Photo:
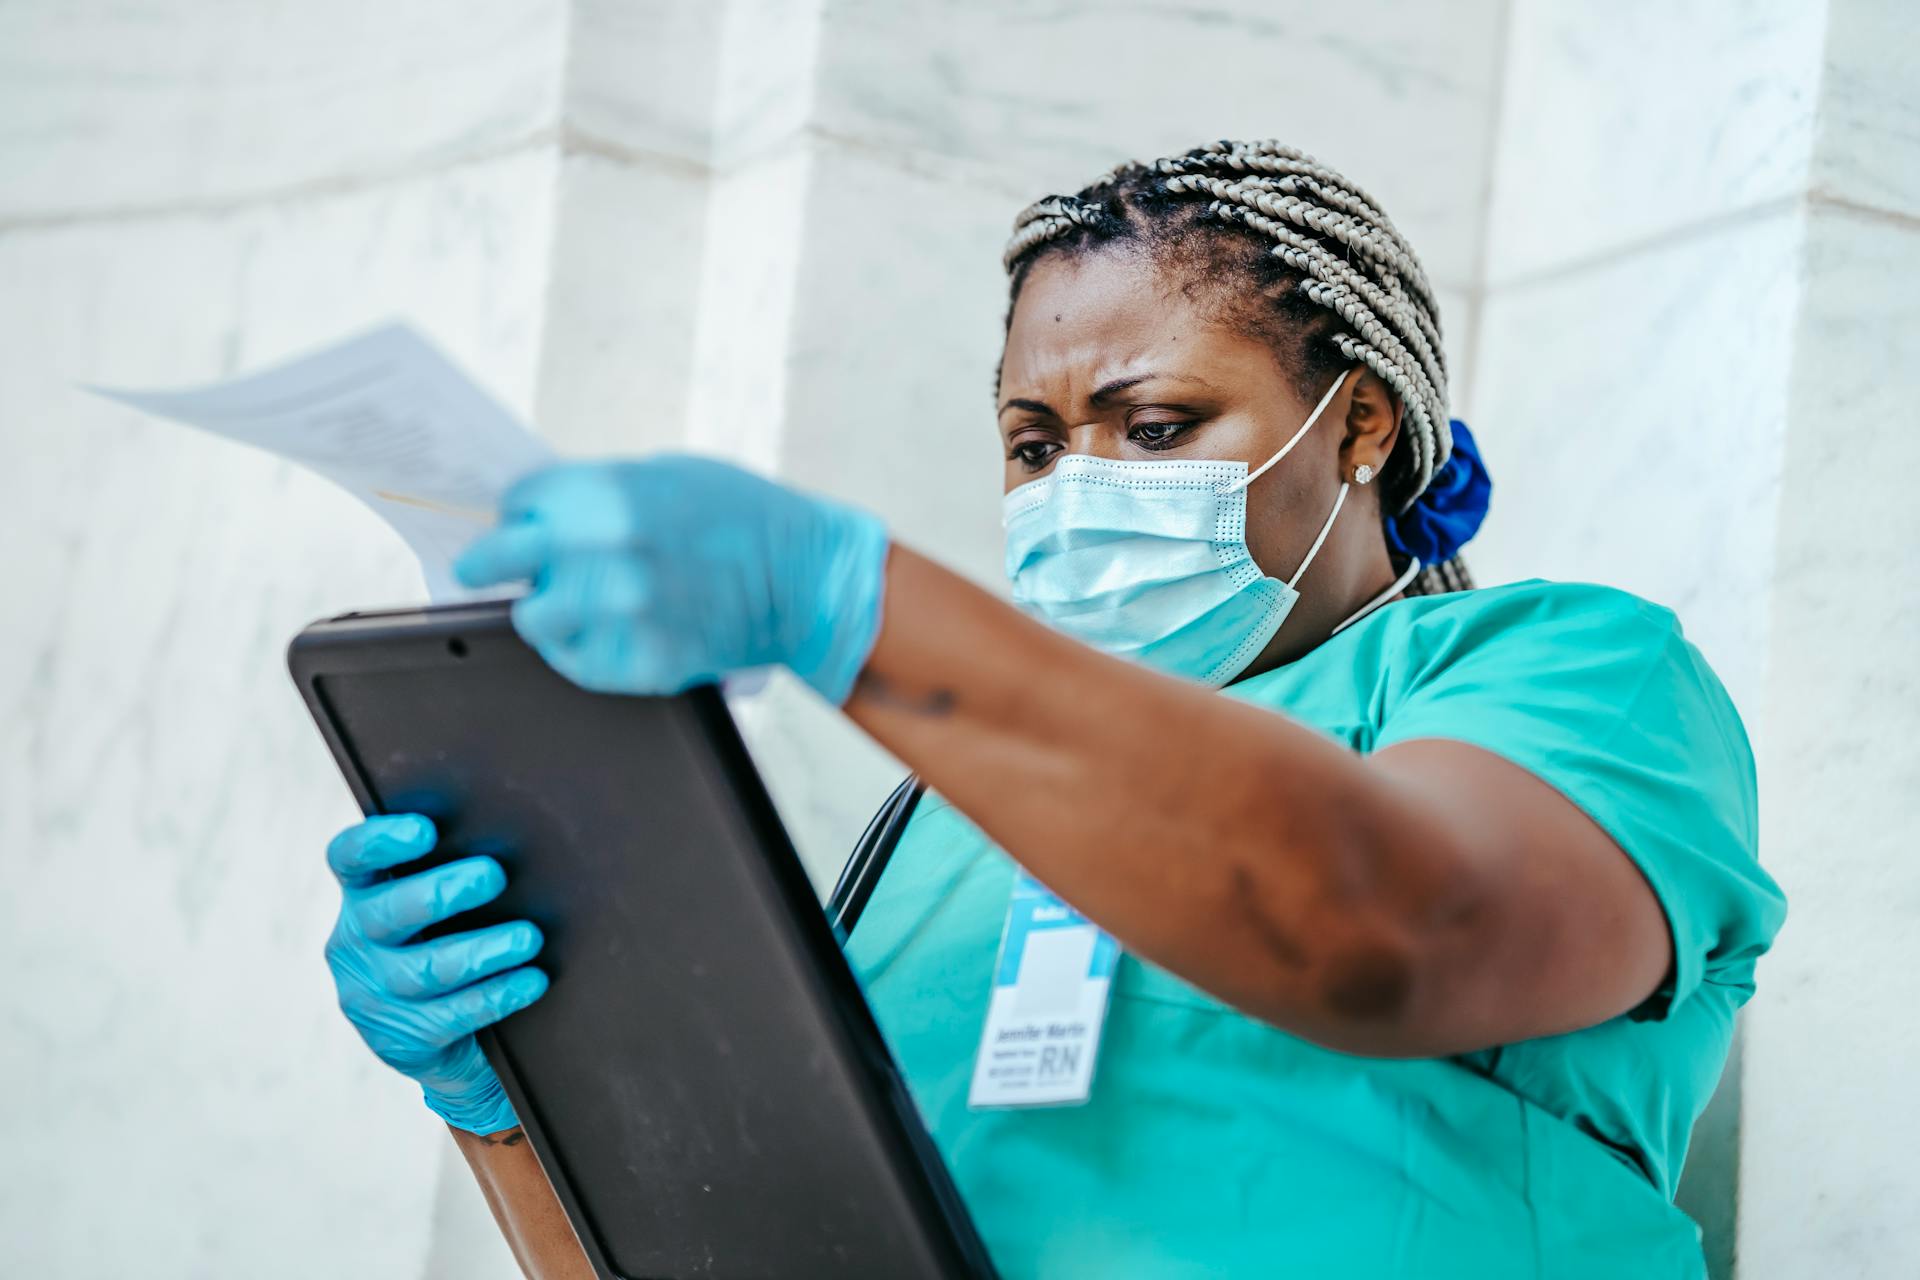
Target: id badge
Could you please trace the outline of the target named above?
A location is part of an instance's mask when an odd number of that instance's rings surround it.
[[[1120,949],[1115,941],[1022,870],[1017,870],[995,970],[989,1005],[969,1093],[970,1108],[1075,1105],[1088,1100]]]

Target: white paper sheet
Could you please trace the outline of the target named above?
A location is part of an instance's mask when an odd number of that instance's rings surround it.
[[[467,591],[455,582],[450,569],[456,555],[492,522],[501,495],[517,478],[555,458],[544,444],[411,327],[395,322],[298,359],[220,383],[183,390],[87,389],[103,397],[261,449],[301,464],[353,493],[395,529],[419,558],[430,596],[435,602],[501,593]]]

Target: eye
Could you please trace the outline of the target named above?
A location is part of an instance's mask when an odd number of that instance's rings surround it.
[[[1139,447],[1149,450],[1162,450],[1172,448],[1182,440],[1193,425],[1192,421],[1179,420],[1175,421],[1138,421],[1129,426],[1128,439]]]
[[[1048,465],[1053,457],[1061,450],[1062,446],[1055,442],[1039,440],[1028,440],[1015,445],[1010,450],[1008,455],[1010,459],[1017,461],[1028,471],[1039,471]]]

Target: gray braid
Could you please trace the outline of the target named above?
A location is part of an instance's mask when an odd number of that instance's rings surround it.
[[[1416,254],[1369,194],[1342,175],[1295,149],[1272,141],[1222,142],[1147,163],[1122,164],[1073,196],[1048,196],[1019,213],[1003,259],[1017,289],[1025,268],[1048,248],[1120,240],[1142,234],[1139,221],[1172,204],[1197,205],[1196,219],[1241,229],[1270,244],[1269,253],[1296,274],[1295,293],[1335,318],[1339,327],[1324,339],[1346,362],[1364,364],[1386,383],[1406,409],[1406,429],[1395,459],[1405,469],[1395,493],[1402,512],[1420,497],[1452,451],[1446,363],[1435,294]],[[1413,589],[1425,593],[1468,589],[1473,583],[1458,558],[1424,568]]]

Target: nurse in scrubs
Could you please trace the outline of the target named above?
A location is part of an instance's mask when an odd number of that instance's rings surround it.
[[[892,541],[874,516],[710,461],[678,457],[565,464],[525,480],[460,566],[470,584],[528,581],[516,626],[557,669],[593,689],[654,693],[781,662],[914,769],[926,786],[847,946],[888,1042],[997,1266],[1006,1277],[1701,1277],[1698,1230],[1672,1203],[1691,1128],[1722,1072],[1738,1010],[1785,912],[1781,894],[1757,862],[1754,763],[1737,711],[1670,611],[1614,589],[1537,581],[1475,589],[1457,555],[1485,512],[1490,486],[1465,426],[1450,420],[1437,300],[1415,254],[1370,196],[1336,172],[1279,144],[1219,144],[1115,172],[1022,213],[1006,255],[1012,298],[997,396],[1010,602]],[[350,827],[329,850],[347,901],[328,953],[349,1012],[376,1053],[417,1079],[464,1149],[528,1275],[591,1274],[471,1032],[544,990],[531,925],[414,944],[410,932],[500,891],[498,866],[477,858],[394,882],[380,874],[432,845],[426,820],[388,816]]]

